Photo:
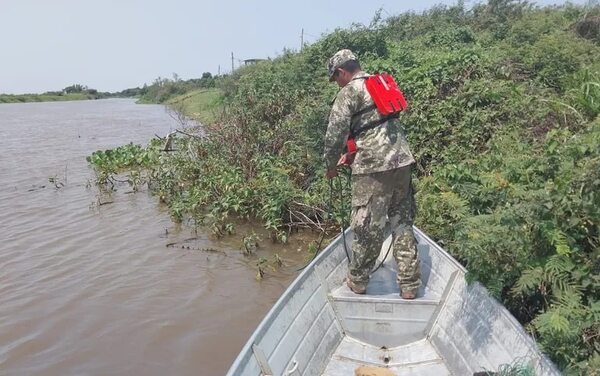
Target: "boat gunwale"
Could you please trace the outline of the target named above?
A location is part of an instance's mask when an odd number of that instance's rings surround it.
[[[501,315],[509,319],[511,324],[519,331],[519,334],[524,335],[530,339],[534,343],[537,349],[537,342],[527,333],[523,327],[504,305],[493,296],[489,292],[479,281],[466,282],[467,286],[472,288],[479,293],[482,293],[488,297],[499,309]],[[442,255],[461,271],[463,272],[463,279],[468,270],[456,260],[450,254],[419,229],[413,226],[414,231],[418,233],[420,237],[423,237],[429,244],[431,246],[437,249],[441,255]],[[439,318],[439,313],[434,319],[432,326],[435,326]],[[442,306],[440,312],[443,310],[443,306],[447,304],[447,298],[441,302]],[[455,287],[455,283],[454,283],[449,292],[451,294]],[[475,313],[480,316],[479,312]]]
[[[422,238],[427,242],[429,246],[434,248],[447,260],[454,266],[458,269],[464,273],[468,273],[468,270],[454,258],[444,249],[421,230],[415,226],[413,226],[413,230],[418,236]]]
[[[518,335],[525,339],[536,351],[529,351],[528,353],[532,361],[536,361],[539,365],[543,365],[556,374],[561,374],[557,367],[539,347],[535,338],[528,333],[523,326],[500,301],[490,294],[483,284],[478,281],[469,282],[465,281],[466,288],[471,288],[476,294],[482,294],[487,297],[489,301],[498,311],[499,315],[508,320],[509,324],[516,330]],[[446,259],[463,272],[463,279],[468,270],[455,259],[444,249],[421,230],[413,226],[414,231],[441,254]],[[431,322],[431,326],[425,338],[430,338],[444,308],[448,303],[447,297],[440,302],[440,309]],[[456,280],[455,278],[448,293],[451,294],[456,287]],[[482,320],[480,312],[475,311],[475,314]],[[434,343],[431,344],[437,349]]]

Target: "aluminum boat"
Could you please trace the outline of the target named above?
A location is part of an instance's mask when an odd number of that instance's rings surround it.
[[[351,230],[344,232],[345,244],[341,234],[309,264],[289,287],[256,329],[229,370],[228,376],[272,375],[279,376],[339,375],[352,376],[361,367],[376,367],[396,376],[447,375],[468,376],[487,371],[496,371],[503,366],[519,363],[529,367],[538,375],[560,375],[558,369],[539,349],[517,320],[477,282],[467,283],[465,279],[466,270],[444,250],[421,231],[414,228],[421,264],[422,286],[415,300],[404,300],[400,298],[395,276],[397,267],[391,253],[384,259],[391,237],[383,244],[378,263],[384,263],[372,276],[365,295],[356,295],[343,283],[349,269],[346,251],[351,252]]]

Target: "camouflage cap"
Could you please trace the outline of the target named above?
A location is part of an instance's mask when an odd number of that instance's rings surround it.
[[[328,64],[328,73],[330,81],[333,80],[333,76],[336,70],[342,65],[348,61],[354,60],[358,60],[351,50],[347,49],[342,49],[337,52],[329,59]]]

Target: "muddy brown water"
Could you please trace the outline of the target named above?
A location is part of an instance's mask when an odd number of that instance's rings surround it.
[[[258,255],[250,258],[242,255],[240,236],[251,229],[251,224],[237,224],[237,235],[219,241],[206,233],[196,233],[190,226],[173,224],[166,210],[147,191],[130,195],[128,187],[119,187],[118,192],[100,199],[111,204],[98,205],[99,191],[87,185],[94,175],[84,158],[92,152],[130,142],[145,144],[154,134],[164,135],[178,126],[160,106],[135,104],[131,99],[52,103],[0,104],[0,319],[0,375],[223,375],[255,327],[296,275],[295,269],[306,257],[299,249],[306,244],[298,237],[285,246],[274,245],[263,239]],[[257,257],[271,258],[275,252],[286,261],[287,266],[270,270],[262,281],[255,279]],[[205,252],[198,249],[211,247],[219,252]]]

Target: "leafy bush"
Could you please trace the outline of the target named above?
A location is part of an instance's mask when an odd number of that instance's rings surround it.
[[[169,205],[175,219],[192,218],[221,234],[228,232],[228,215],[258,219],[282,241],[297,227],[330,228],[348,218],[349,193],[345,185],[335,182],[346,193],[344,202],[330,201],[321,156],[329,103],[338,89],[327,81],[325,63],[338,48],[353,48],[366,70],[392,72],[409,99],[410,107],[401,117],[418,163],[415,170],[418,210],[417,222],[467,267],[471,278],[483,282],[531,332],[556,363],[568,374],[596,374],[600,364],[600,146],[600,47],[590,25],[600,8],[574,6],[539,8],[522,1],[492,0],[467,11],[461,2],[451,7],[439,6],[420,14],[408,13],[382,20],[378,14],[370,26],[356,25],[330,33],[298,53],[286,51],[277,59],[242,68],[214,83],[223,93],[224,113],[214,122],[205,126],[203,137],[176,138],[174,153],[158,153],[146,167],[153,191]],[[176,92],[192,90],[181,83],[166,82],[153,88],[153,98],[166,98]],[[98,170],[114,172],[113,157],[103,153],[107,161],[92,160]],[[153,154],[150,147],[136,152]],[[130,159],[117,160],[124,167]],[[325,215],[332,206],[333,216]]]

